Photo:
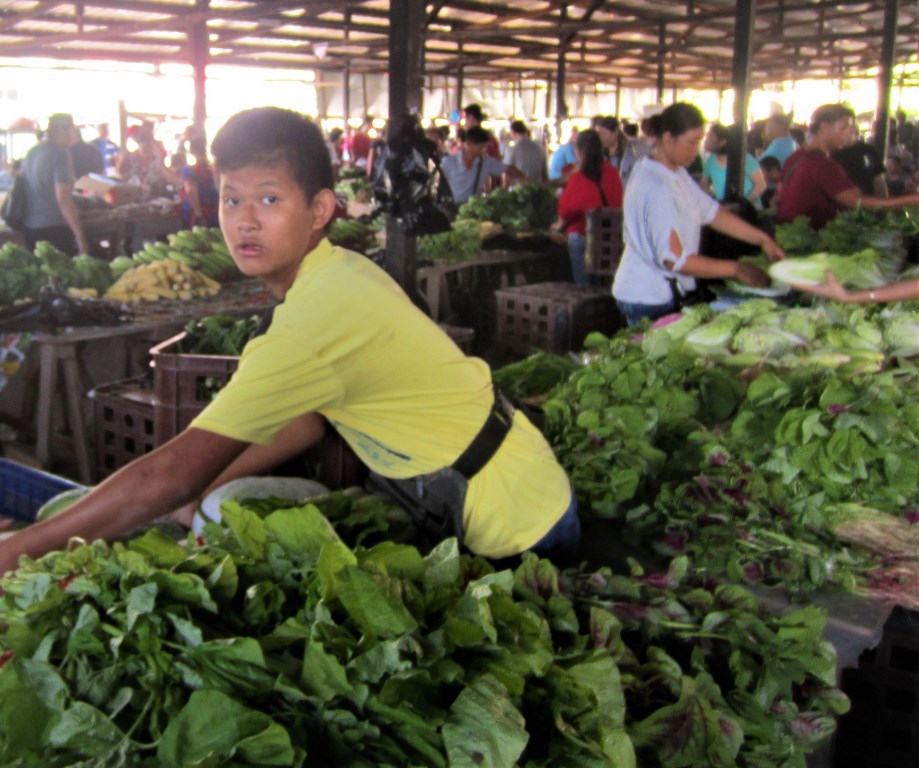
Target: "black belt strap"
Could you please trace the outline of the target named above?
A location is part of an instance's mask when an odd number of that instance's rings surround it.
[[[466,449],[451,466],[468,480],[472,479],[488,462],[498,450],[511,427],[512,417],[505,405],[503,399],[500,395],[496,395],[494,404],[482,428]]]

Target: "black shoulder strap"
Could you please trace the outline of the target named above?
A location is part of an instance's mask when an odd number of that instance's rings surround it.
[[[602,187],[602,174],[600,182],[595,182],[598,188],[600,194],[602,205],[605,209],[609,207],[608,202]]]
[[[478,159],[476,172],[474,182],[472,188],[472,193],[473,195],[477,194],[478,181],[480,180],[481,173],[484,162],[484,158],[480,156]]]

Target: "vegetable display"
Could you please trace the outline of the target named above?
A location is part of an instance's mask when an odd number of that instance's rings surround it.
[[[552,186],[530,182],[507,189],[499,188],[486,195],[475,195],[460,206],[457,218],[500,223],[505,232],[511,233],[548,231],[557,216],[557,199]]]
[[[710,575],[807,591],[833,584],[863,590],[879,580],[887,561],[870,555],[870,540],[851,549],[837,535],[841,518],[851,526],[853,511],[863,507],[868,526],[880,512],[905,529],[919,518],[919,371],[910,356],[918,351],[906,336],[917,326],[917,316],[905,308],[893,311],[857,307],[781,308],[767,300],[753,300],[713,317],[707,306],[689,308],[675,321],[636,336],[629,330],[610,340],[595,337],[590,362],[547,396],[543,403],[551,442],[572,479],[585,514],[621,521],[626,537],[667,554],[690,554],[693,566]],[[919,562],[914,554],[905,574],[919,583]],[[916,604],[906,583],[899,599]]]
[[[133,259],[142,264],[168,259],[183,264],[213,279],[226,279],[240,276],[220,229],[196,226],[190,229],[172,233],[167,236],[167,242],[155,241],[146,244],[143,249],[134,254]]]
[[[663,573],[567,570],[528,554],[516,570],[495,571],[486,561],[459,553],[453,538],[424,555],[406,542],[412,531],[404,513],[373,497],[339,493],[297,509],[280,499],[223,504],[224,526],[208,523],[204,540],[179,544],[155,530],[125,543],[85,545],[25,562],[3,581],[0,686],[0,766],[308,766],[611,766],[804,766],[805,755],[827,739],[848,701],[834,686],[836,654],[821,636],[826,617],[815,607],[771,617],[743,587],[702,583],[688,573],[686,558],[676,558]]]

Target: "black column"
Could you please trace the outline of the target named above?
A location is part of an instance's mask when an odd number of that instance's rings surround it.
[[[890,101],[896,46],[896,32],[898,20],[898,0],[885,0],[885,9],[883,31],[878,79],[878,104],[876,113],[877,131],[875,135],[875,146],[882,158],[886,159],[887,155],[890,119]]]
[[[743,197],[745,169],[746,149],[747,109],[749,99],[753,36],[756,4],[755,0],[739,0],[736,6],[735,29],[735,44],[733,64],[732,81],[735,95],[734,108],[734,121],[739,137],[739,146],[728,155],[725,197],[729,199]]]
[[[389,127],[396,124],[400,116],[413,112],[421,113],[423,94],[424,27],[425,13],[425,0],[390,0],[390,31],[399,33],[389,35]],[[416,275],[417,255],[417,238],[404,233],[396,220],[388,216],[386,224],[386,248],[384,264],[386,270],[414,300],[417,295]]]

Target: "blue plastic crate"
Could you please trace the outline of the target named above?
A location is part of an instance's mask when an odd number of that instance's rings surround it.
[[[31,523],[42,504],[61,492],[82,486],[69,480],[4,459],[0,459],[0,516],[11,518],[21,522]]]

